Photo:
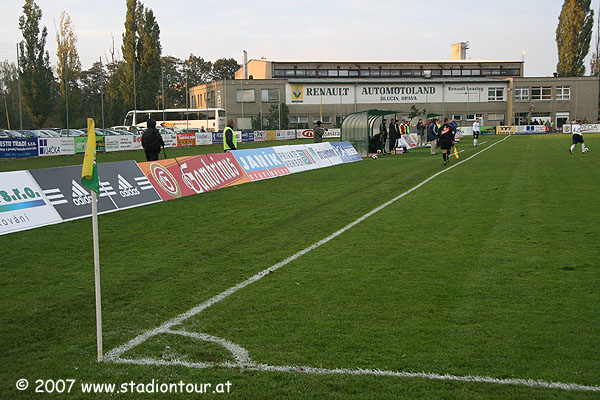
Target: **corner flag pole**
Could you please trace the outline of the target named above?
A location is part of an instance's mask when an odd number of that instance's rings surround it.
[[[102,361],[103,354],[102,345],[102,328],[101,305],[100,275],[99,256],[98,224],[97,217],[97,195],[95,191],[91,191],[92,203],[92,217],[93,239],[94,264],[95,278],[95,289],[96,311],[97,341],[97,355],[98,361]]]
[[[99,183],[97,167],[95,156],[96,145],[95,128],[94,119],[88,118],[88,137],[82,170],[81,183],[91,190],[92,213],[93,245],[94,260],[96,320],[97,336],[97,357],[98,361],[102,361],[103,356],[102,345],[102,329],[101,306],[100,274],[99,261],[99,250],[97,208],[97,195],[99,191]]]

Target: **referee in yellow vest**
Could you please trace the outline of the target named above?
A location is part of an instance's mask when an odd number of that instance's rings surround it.
[[[224,152],[228,152],[232,150],[237,150],[236,136],[233,130],[234,126],[234,122],[233,119],[229,119],[226,127],[223,132],[223,140]]]

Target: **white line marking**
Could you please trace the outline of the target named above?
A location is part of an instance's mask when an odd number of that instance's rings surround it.
[[[410,189],[367,213],[325,238],[215,296],[155,328],[144,332],[128,342],[109,351],[105,356],[104,361],[127,364],[171,366],[176,365],[191,368],[204,368],[215,367],[238,368],[243,367],[249,370],[287,372],[295,372],[313,374],[341,374],[391,376],[409,378],[417,378],[447,381],[480,382],[557,389],[587,391],[600,391],[600,387],[566,383],[526,379],[500,379],[491,377],[443,375],[423,372],[419,373],[386,371],[366,369],[330,369],[294,366],[272,366],[256,363],[251,360],[246,349],[227,340],[209,335],[170,329],[199,313],[276,270],[299,258],[305,254],[325,244],[376,213],[423,186],[438,176],[456,167],[511,137],[507,136],[503,139],[494,143],[463,160],[436,173]],[[136,347],[150,338],[160,334],[172,334],[181,335],[222,345],[232,353],[238,363],[196,363],[179,360],[133,359],[119,358],[122,354]]]
[[[165,366],[180,366],[197,369],[212,368],[228,368],[232,369],[243,368],[247,370],[260,371],[283,372],[328,375],[338,374],[343,375],[366,375],[424,379],[444,381],[451,381],[485,383],[520,386],[535,388],[560,389],[570,391],[581,391],[600,392],[600,387],[577,384],[528,379],[516,379],[508,378],[502,379],[484,376],[459,376],[447,374],[441,374],[422,372],[403,372],[367,369],[348,369],[342,368],[330,369],[301,366],[271,366],[263,364],[250,363],[245,365],[226,362],[220,363],[204,363],[181,360],[135,359],[124,359],[120,358],[112,361],[116,363],[140,365]]]

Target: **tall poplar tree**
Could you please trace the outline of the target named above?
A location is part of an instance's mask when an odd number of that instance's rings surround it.
[[[593,12],[590,7],[591,0],[565,0],[559,18],[559,22],[556,31],[556,39],[558,50],[558,59],[557,72],[559,76],[583,76],[585,73],[585,59],[589,51],[591,38],[593,27]]]
[[[140,65],[139,81],[140,85],[139,91],[140,95],[140,108],[156,108],[157,104],[157,97],[160,91],[161,65],[161,56],[160,29],[156,21],[153,11],[144,7],[141,23],[139,27],[138,58]]]
[[[21,83],[23,102],[27,110],[31,115],[37,127],[42,127],[46,121],[53,108],[52,92],[51,88],[54,77],[49,62],[49,55],[45,48],[47,33],[46,26],[40,31],[39,25],[42,15],[41,10],[34,0],[26,0],[23,9],[23,14],[19,19],[19,27],[24,38],[19,44],[19,71]]]
[[[77,37],[73,29],[70,16],[64,11],[61,13],[59,25],[56,32],[57,50],[57,74],[59,79],[61,94],[63,99],[60,103],[60,117],[62,121],[66,123],[66,114],[65,109],[68,104],[69,122],[69,126],[83,126],[84,122],[82,115],[82,94],[78,84],[81,74],[81,64],[77,49]]]
[[[123,36],[122,52],[125,63],[124,69],[120,75],[120,87],[127,109],[154,108],[160,88],[161,58],[160,30],[153,11],[144,7],[142,3],[135,0],[127,0],[127,9],[125,25],[125,32]]]

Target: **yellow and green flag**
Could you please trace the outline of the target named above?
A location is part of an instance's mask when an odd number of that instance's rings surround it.
[[[97,168],[95,157],[96,144],[95,127],[94,119],[89,118],[87,119],[88,131],[88,137],[82,170],[82,174],[81,183],[89,189],[99,193],[99,184]]]
[[[457,150],[456,146],[454,146],[454,155],[456,159],[459,159],[459,154]]]

